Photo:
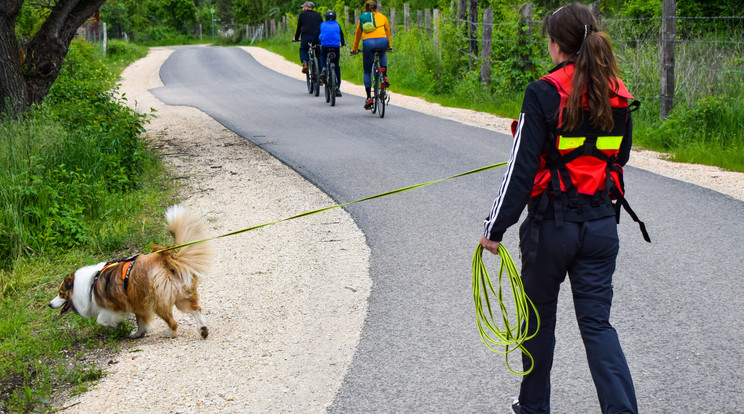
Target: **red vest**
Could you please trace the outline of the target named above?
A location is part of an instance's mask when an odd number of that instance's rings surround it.
[[[590,126],[590,121],[585,117],[581,124],[571,131],[558,130],[555,139],[555,151],[548,151],[541,156],[539,168],[533,186],[532,197],[542,194],[553,180],[555,192],[557,182],[564,192],[574,187],[579,194],[594,195],[608,187],[607,173],[614,183],[613,187],[622,194],[622,167],[612,162],[618,154],[625,133],[627,120],[627,111],[615,111],[615,127],[611,132],[602,131]],[[568,100],[573,88],[572,78],[575,64],[569,64],[542,78],[556,87],[560,97],[559,118],[557,125],[561,125]],[[611,83],[613,95],[610,99],[612,108],[628,108],[628,100],[633,98],[619,78],[616,89]],[[570,183],[565,182],[570,176]],[[552,177],[557,172],[558,177]]]

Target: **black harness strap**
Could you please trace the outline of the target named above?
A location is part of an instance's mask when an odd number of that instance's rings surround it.
[[[124,283],[124,290],[127,291],[128,287],[128,283],[130,275],[138,255],[134,255],[129,258],[123,260],[123,261],[127,261],[131,260],[128,267],[127,268],[124,278],[123,277]]]

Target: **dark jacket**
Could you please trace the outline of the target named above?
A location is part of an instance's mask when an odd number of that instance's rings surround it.
[[[550,144],[550,140],[557,129],[558,120],[556,116],[560,103],[560,96],[555,87],[545,80],[530,82],[526,90],[514,140],[512,146],[512,152],[499,193],[493,204],[491,211],[484,223],[484,235],[490,240],[501,241],[505,231],[519,220],[521,214],[530,199],[541,156]],[[600,210],[587,208],[564,208],[564,217],[566,221],[582,222],[616,214],[606,199]],[[625,136],[622,142],[617,162],[621,166],[627,164],[632,144],[632,121],[629,115]],[[548,220],[552,214],[552,205],[545,216]],[[552,72],[564,66],[559,64]]]
[[[323,21],[322,16],[317,12],[313,10],[307,10],[300,13],[298,20],[296,32],[295,36],[295,40],[299,40],[303,36],[315,36],[319,30],[320,25]]]

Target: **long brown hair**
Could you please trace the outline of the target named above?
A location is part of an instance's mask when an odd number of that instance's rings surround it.
[[[567,62],[575,62],[575,69],[573,77],[573,92],[569,97],[566,113],[560,126],[563,130],[573,130],[580,122],[584,114],[583,108],[586,102],[591,125],[607,132],[613,129],[614,123],[610,98],[618,86],[619,69],[612,48],[610,38],[606,33],[599,31],[597,21],[588,8],[580,3],[571,3],[554,11],[543,20],[543,35],[546,35],[556,43],[562,52],[570,56]]]

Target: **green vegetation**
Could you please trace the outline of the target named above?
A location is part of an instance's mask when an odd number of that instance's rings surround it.
[[[642,103],[641,110],[634,115],[634,145],[670,154],[671,160],[712,165],[735,171],[744,171],[744,61],[742,57],[744,45],[739,35],[744,22],[742,18],[680,19],[678,26],[680,40],[676,47],[675,75],[677,82],[674,110],[666,121],[659,118],[660,53],[659,42],[661,2],[632,1],[628,2],[608,2],[603,10],[609,16],[601,22],[605,30],[612,36],[623,78],[631,91]],[[447,39],[436,44],[432,40],[433,35],[414,25],[406,32],[399,21],[393,42],[394,50],[388,57],[392,91],[420,97],[443,105],[477,110],[511,118],[519,116],[523,90],[529,82],[542,76],[552,65],[547,53],[547,42],[540,36],[539,21],[533,21],[532,34],[526,41],[517,34],[527,32],[527,26],[518,24],[518,5],[511,1],[493,2],[494,18],[490,84],[480,81],[480,59],[469,54],[465,28],[454,20],[446,7],[440,16],[439,39]],[[290,19],[288,29],[258,44],[293,61],[298,61],[298,44],[288,42],[294,35],[296,15]],[[350,56],[348,47],[341,52],[342,79],[362,84],[361,56]],[[706,13],[741,13],[706,2],[690,2],[679,0],[678,5],[686,10],[704,6]],[[541,19],[550,4],[537,2],[532,18]],[[344,25],[348,46],[352,44],[354,26]],[[320,2],[317,11],[322,13],[329,7]],[[343,3],[337,2],[331,7],[342,11]]]
[[[194,28],[200,22],[206,41],[211,41],[211,9],[215,10],[215,26],[221,44],[241,43],[242,25],[297,13],[303,0],[271,2],[264,0],[108,0],[100,13],[109,24],[108,56],[102,58],[96,48],[83,42],[74,42],[57,79],[43,103],[16,119],[0,119],[0,315],[0,412],[47,412],[55,389],[72,387],[79,393],[104,374],[86,357],[93,349],[114,353],[132,327],[128,322],[113,330],[75,316],[62,317],[46,308],[63,276],[79,266],[146,250],[149,244],[169,239],[161,225],[163,209],[173,201],[171,184],[164,180],[167,175],[141,135],[148,118],[127,108],[117,93],[116,74],[148,51],[140,44],[161,45],[201,42]],[[635,118],[635,144],[671,154],[675,160],[713,165],[744,172],[744,66],[740,20],[691,19],[680,23],[677,62],[679,85],[672,116],[665,120],[658,119],[659,57],[658,43],[660,0],[603,1],[607,30],[612,36],[627,85],[644,104]],[[392,90],[449,106],[467,108],[514,118],[519,113],[523,88],[549,68],[545,39],[539,39],[536,21],[533,40],[522,43],[515,40],[529,28],[517,23],[518,3],[508,0],[494,0],[479,5],[495,7],[490,84],[481,83],[479,56],[469,56],[466,32],[443,0],[410,1],[412,10],[438,6],[442,11],[438,44],[421,28],[402,29],[400,20],[389,62]],[[744,15],[735,6],[704,1],[678,0],[678,8],[689,16]],[[22,45],[43,21],[38,2],[25,2],[15,30]],[[289,28],[259,45],[298,62],[297,43],[290,43],[296,23],[291,16]],[[341,55],[344,81],[362,84],[362,56],[351,56],[347,47]],[[343,10],[344,0],[318,0],[318,11]],[[559,3],[555,1],[535,2],[535,20]],[[343,27],[349,43],[353,42],[353,25]],[[383,6],[402,9],[402,2],[395,0]],[[136,42],[118,41],[125,35]],[[223,35],[234,28],[235,36]]]
[[[147,148],[142,136],[147,117],[126,107],[116,93],[116,72],[146,53],[146,48],[132,44],[114,42],[103,60],[94,47],[84,42],[73,42],[61,73],[44,102],[18,119],[0,119],[0,316],[0,412],[35,412],[48,410],[53,391],[72,386],[79,392],[102,375],[102,371],[85,357],[92,349],[113,353],[133,327],[128,322],[116,329],[105,328],[75,315],[61,316],[46,307],[64,276],[82,265],[95,263],[116,256],[145,250],[150,243],[169,240],[162,226],[162,212],[173,199],[161,164]]]

